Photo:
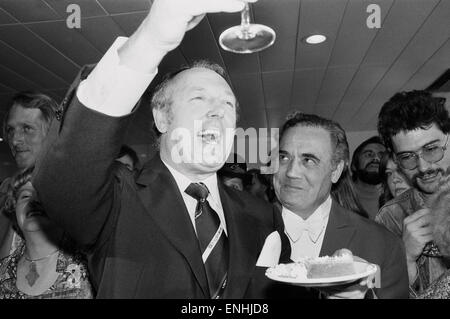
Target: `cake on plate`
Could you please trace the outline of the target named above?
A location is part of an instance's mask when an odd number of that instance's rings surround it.
[[[267,270],[270,273],[279,277],[291,278],[300,280],[305,279],[325,278],[338,277],[355,274],[356,270],[354,264],[353,255],[349,249],[340,249],[331,256],[315,257],[306,257],[294,263],[284,264],[280,264]]]

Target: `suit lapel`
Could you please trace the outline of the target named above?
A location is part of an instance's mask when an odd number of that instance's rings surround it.
[[[157,224],[169,240],[180,253],[184,255],[190,266],[194,275],[202,289],[206,298],[209,298],[209,290],[205,271],[196,235],[193,227],[183,199],[175,180],[157,155],[145,166],[136,183],[144,187],[137,192],[148,213],[153,217]]]
[[[228,274],[228,285],[225,291],[224,298],[242,298],[249,281],[252,276],[256,264],[257,254],[257,230],[253,230],[255,226],[252,222],[251,218],[242,210],[242,206],[239,205],[240,199],[223,185],[219,181],[219,192],[225,217],[229,243],[230,251]]]
[[[337,250],[343,248],[348,248],[353,237],[356,231],[355,227],[353,225],[349,220],[347,214],[350,213],[346,211],[333,200],[328,223],[326,229],[323,242],[320,253],[320,256],[331,255]]]

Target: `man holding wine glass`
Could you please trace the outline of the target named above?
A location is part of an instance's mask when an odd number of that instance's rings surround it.
[[[38,164],[33,182],[50,217],[63,227],[82,247],[88,256],[93,283],[100,298],[226,298],[263,297],[264,286],[271,283],[264,277],[264,271],[256,268],[256,261],[267,235],[273,231],[276,217],[272,206],[249,195],[226,187],[218,183],[216,173],[225,162],[231,150],[237,114],[237,101],[221,66],[199,62],[170,76],[157,87],[151,102],[155,126],[159,134],[160,152],[146,164],[136,180],[123,174],[119,176],[111,169],[123,140],[130,117],[137,102],[156,74],[158,65],[165,55],[179,45],[186,31],[196,26],[207,12],[238,12],[244,8],[244,2],[236,0],[155,0],[149,13],[131,38],[118,38],[88,77],[79,84],[74,94],[69,93],[63,119],[52,126],[49,144]]]

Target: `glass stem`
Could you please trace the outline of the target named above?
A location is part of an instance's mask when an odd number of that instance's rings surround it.
[[[250,12],[249,5],[246,1],[245,6],[241,13],[241,25],[242,35],[243,39],[247,40],[254,37],[253,36],[249,31],[250,25]]]

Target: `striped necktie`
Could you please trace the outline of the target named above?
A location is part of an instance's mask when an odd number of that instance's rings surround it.
[[[206,272],[211,299],[217,299],[221,297],[226,286],[227,279],[228,257],[228,241],[216,211],[213,210],[206,199],[209,193],[208,188],[202,183],[192,183],[186,188],[185,192],[192,197],[197,200],[197,204],[195,214],[195,222],[197,235],[201,250]]]

